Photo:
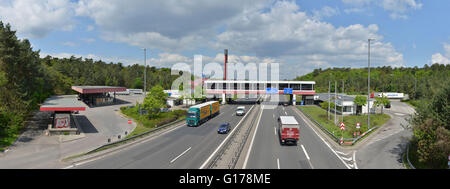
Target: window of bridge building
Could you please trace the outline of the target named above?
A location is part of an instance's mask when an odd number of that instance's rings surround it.
[[[313,90],[313,85],[311,84],[301,84],[301,90]]]
[[[299,84],[290,84],[290,88],[292,88],[294,90],[300,90],[301,89],[301,85]]]
[[[215,83],[207,83],[207,89],[215,89],[216,87]]]
[[[284,90],[284,88],[288,88],[288,83],[280,83],[279,86],[279,90]]]
[[[267,83],[266,86],[266,88],[271,88],[272,86],[272,84],[271,83]]]
[[[251,89],[250,88],[250,84],[249,83],[245,83],[244,85],[244,89],[247,90]]]

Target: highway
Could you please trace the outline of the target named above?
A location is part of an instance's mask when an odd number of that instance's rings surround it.
[[[229,122],[233,129],[244,116],[235,116],[235,110],[237,106],[245,106],[247,111],[251,108],[251,104],[244,105],[227,105],[221,106],[220,114],[214,118],[204,123],[198,127],[192,127],[182,126],[174,130],[156,137],[140,144],[135,145],[112,154],[108,155],[103,158],[80,165],[74,168],[89,169],[97,169],[99,168],[114,169],[122,168],[131,169],[198,169],[228,135],[216,133],[220,123]]]
[[[294,110],[295,106],[278,106],[274,109],[265,108],[261,115],[261,119],[257,128],[253,144],[250,148],[250,154],[245,168],[250,169],[346,169],[347,167],[319,137]],[[281,146],[278,138],[277,121],[279,115],[286,116],[284,115],[294,116],[300,125],[300,139],[297,146]],[[286,101],[285,95],[280,95],[280,101]],[[262,105],[268,107],[271,102],[263,102]]]
[[[343,162],[307,124],[294,110],[295,106],[277,106],[273,109],[266,109],[272,102],[263,102],[261,107],[265,107],[258,117],[259,121],[253,143],[250,150],[245,168],[250,169],[344,169],[348,168]],[[145,169],[149,168],[162,169],[198,169],[217,148],[227,135],[223,135],[217,134],[217,129],[220,123],[229,122],[232,126],[232,130],[244,116],[235,116],[235,108],[242,105],[231,104],[222,106],[219,115],[198,127],[191,127],[183,126],[142,143],[130,147],[106,156],[103,158],[80,165],[74,168],[91,169],[103,168],[112,169],[122,168],[137,169]],[[279,142],[277,130],[277,118],[281,115],[290,115],[294,116],[300,124],[300,140],[296,146],[281,146]],[[253,105],[250,104],[245,104],[247,112]],[[280,101],[286,101],[284,95],[280,95]]]

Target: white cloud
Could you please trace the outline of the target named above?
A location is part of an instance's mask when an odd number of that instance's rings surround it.
[[[431,64],[437,63],[442,64],[450,64],[450,44],[446,43],[444,43],[443,46],[445,54],[445,56],[440,53],[436,53],[432,55],[431,60]]]
[[[75,23],[72,19],[73,12],[73,4],[68,0],[51,0],[45,1],[23,0],[18,0],[12,1],[6,0],[8,1],[2,1],[0,5],[0,19],[5,23],[10,23],[15,30],[17,30],[19,35],[23,35],[23,37],[42,38],[46,36],[51,32],[55,30],[59,30],[70,31],[75,27]]]
[[[96,41],[96,39],[92,38],[81,38],[81,40],[87,43],[91,43]]]
[[[246,1],[236,0],[226,1],[218,0],[180,1],[176,0],[154,1],[146,1],[98,0],[80,0],[75,13],[79,16],[85,16],[93,19],[98,27],[104,32],[103,39],[109,41],[125,43],[135,46],[151,48],[159,48],[168,51],[185,50],[189,50],[195,47],[201,46],[209,41],[207,39],[214,37],[216,28],[224,24],[231,18],[241,14],[246,11],[253,9],[261,8],[273,0],[252,0]]]
[[[86,29],[86,31],[92,31],[96,28],[94,26],[90,25],[88,25]]]
[[[315,68],[327,66],[346,67],[362,67],[367,66],[367,38],[374,38],[377,40],[371,43],[371,55],[373,66],[382,65],[399,66],[403,65],[403,55],[397,52],[391,43],[382,42],[383,36],[377,34],[379,29],[377,25],[373,25],[365,26],[358,24],[351,25],[346,27],[336,27],[326,22],[319,21],[301,11],[299,7],[293,2],[278,2],[268,12],[256,12],[252,13],[247,16],[235,19],[229,23],[227,30],[219,35],[216,45],[217,49],[229,48],[242,53],[255,54],[259,57],[270,57],[277,58],[284,66],[279,68],[284,73],[288,73],[286,78],[290,78],[295,77],[297,73],[306,70],[310,71]]]
[[[77,46],[77,44],[73,42],[67,41],[68,42],[63,42],[62,45],[65,46],[73,47]]]
[[[416,10],[420,10],[422,7],[424,5],[416,0],[342,0],[343,3],[346,4],[357,7],[356,9],[346,9],[345,12],[347,13],[356,12],[360,12],[361,7],[369,6],[374,5],[382,8],[386,11],[390,12],[390,17],[393,19],[404,19],[408,18],[407,13],[408,12]]]
[[[333,8],[328,6],[324,6],[321,10],[313,10],[313,12],[314,18],[319,20],[323,18],[335,16],[340,14],[339,8]]]

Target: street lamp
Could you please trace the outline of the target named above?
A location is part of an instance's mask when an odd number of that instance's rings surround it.
[[[370,41],[375,39],[370,39],[369,37],[368,42],[368,96],[367,100],[368,114],[368,131],[370,128]]]
[[[146,96],[146,48],[142,49],[144,50],[144,99]]]

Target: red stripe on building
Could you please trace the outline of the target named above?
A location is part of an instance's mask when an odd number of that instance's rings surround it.
[[[40,107],[40,111],[84,111],[87,109],[84,107]]]

